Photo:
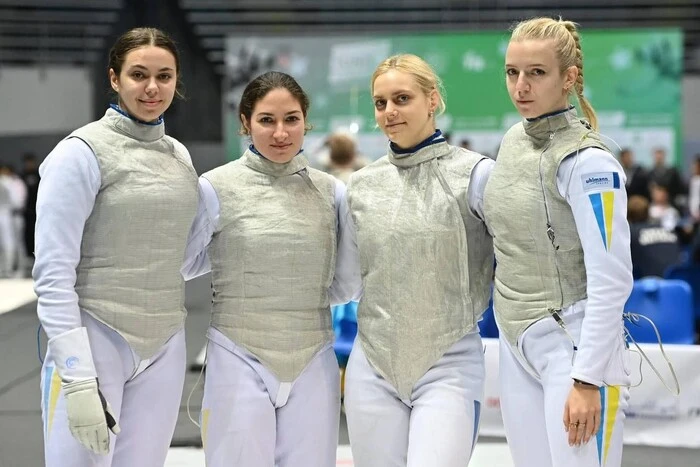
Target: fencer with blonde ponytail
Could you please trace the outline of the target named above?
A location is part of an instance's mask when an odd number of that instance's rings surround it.
[[[517,24],[512,31],[511,41],[540,40],[552,40],[555,45],[555,51],[562,73],[570,67],[575,66],[578,70],[578,77],[572,89],[567,89],[568,94],[575,96],[584,115],[594,129],[598,130],[598,121],[595,111],[590,103],[584,96],[584,80],[583,57],[579,32],[575,22],[542,17],[523,21]]]

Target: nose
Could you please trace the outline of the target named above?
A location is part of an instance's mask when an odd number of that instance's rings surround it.
[[[280,122],[275,126],[275,130],[273,134],[273,138],[277,140],[281,141],[287,138],[288,137],[288,133],[284,125],[284,122]]]
[[[148,79],[146,83],[146,87],[145,89],[147,94],[152,95],[156,93],[158,89],[157,83],[155,78],[153,77],[149,79]]]
[[[387,116],[387,118],[391,120],[391,119],[395,118],[397,114],[397,110],[393,103],[389,102],[386,105],[385,112]]]
[[[525,75],[524,72],[520,72],[518,76],[516,83],[516,87],[515,88],[517,92],[527,92],[529,89],[529,84]]]

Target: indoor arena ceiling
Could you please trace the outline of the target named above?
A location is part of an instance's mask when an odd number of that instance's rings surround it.
[[[157,7],[178,9],[191,29],[215,70],[222,72],[224,56],[224,38],[228,33],[257,35],[272,34],[359,34],[370,32],[505,30],[515,21],[538,15],[558,15],[577,21],[584,28],[622,28],[681,27],[685,36],[685,73],[700,74],[700,1],[678,0],[491,0],[194,0],[165,1],[160,0],[0,0],[0,64],[92,63],[106,50],[105,42],[127,8]]]

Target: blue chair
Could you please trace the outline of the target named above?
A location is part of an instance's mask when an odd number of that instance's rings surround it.
[[[664,279],[674,279],[684,281],[690,285],[693,295],[694,317],[695,321],[700,321],[700,266],[694,265],[689,263],[685,264],[675,265],[668,268],[664,275]]]
[[[635,281],[632,292],[625,306],[625,311],[645,316],[654,322],[664,344],[694,344],[694,318],[692,292],[690,287],[686,282],[679,280],[669,280],[649,277]],[[650,323],[641,318],[638,322],[624,322],[633,339],[641,343],[657,343],[657,337]]]
[[[335,334],[334,350],[340,366],[344,367],[347,363],[357,332],[357,302],[350,302],[344,305],[339,305],[332,308],[333,326]]]

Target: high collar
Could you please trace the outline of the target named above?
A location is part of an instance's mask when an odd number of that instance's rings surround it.
[[[412,167],[441,156],[448,152],[449,145],[439,129],[430,136],[417,145],[411,148],[405,149],[400,148],[393,143],[389,144],[388,157],[391,163],[400,167]]]
[[[141,141],[150,142],[155,141],[161,138],[165,135],[165,126],[163,120],[159,119],[160,123],[149,123],[141,122],[132,118],[117,107],[113,106],[108,109],[103,117],[106,122],[111,125],[120,132],[137,140]]]
[[[525,133],[536,139],[549,139],[553,133],[569,126],[575,122],[580,121],[577,114],[575,107],[571,106],[569,108],[551,113],[532,119],[525,119],[523,122]]]
[[[293,174],[305,169],[308,167],[308,161],[300,152],[289,161],[285,163],[277,163],[269,160],[262,155],[251,145],[245,152],[242,157],[244,164],[255,171],[276,177],[281,177]]]

